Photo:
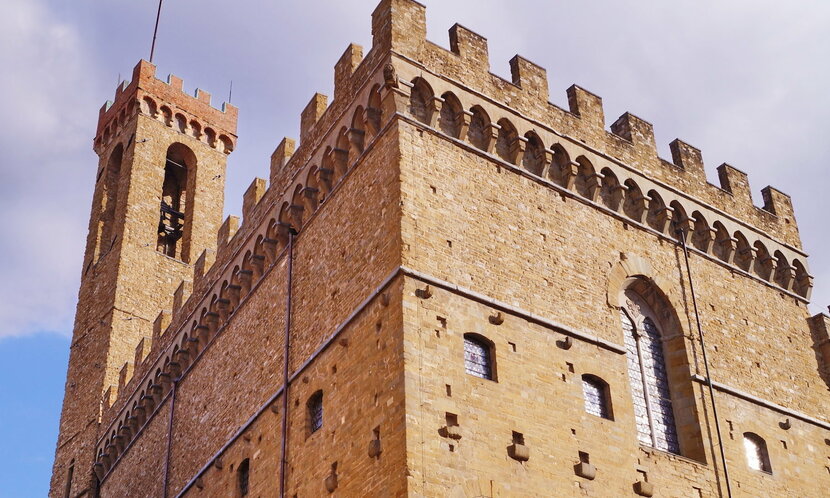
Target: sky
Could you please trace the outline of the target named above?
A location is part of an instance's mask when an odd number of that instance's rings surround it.
[[[710,182],[717,184],[716,167],[724,161],[748,173],[755,203],[762,204],[760,189],[769,184],[791,195],[814,282],[812,313],[825,312],[830,301],[830,237],[826,229],[830,204],[830,124],[830,4],[824,0],[671,0],[593,0],[571,1],[421,0],[427,5],[428,39],[448,48],[447,28],[458,22],[489,39],[491,72],[509,78],[508,60],[517,53],[548,69],[552,102],[567,109],[565,89],[574,82],[602,96],[608,125],[627,110],[654,124],[660,155],[669,159],[668,142],[678,137],[702,150]],[[0,18],[0,93],[5,99],[0,128],[0,208],[12,221],[0,241],[0,470],[0,496],[44,496],[48,488],[97,160],[91,148],[99,107],[113,97],[118,78],[128,78],[139,59],[148,57],[157,0],[4,0],[4,14]],[[217,107],[225,100],[233,80],[233,104],[240,108],[239,143],[228,163],[225,214],[240,214],[242,194],[255,176],[267,177],[270,154],[283,136],[297,137],[300,113],[315,91],[332,95],[333,65],[350,41],[370,48],[370,15],[378,0],[298,0],[270,1],[167,0],[164,4],[155,58],[160,78],[171,72],[183,78],[188,92],[200,87],[212,93]],[[22,441],[20,425],[32,436]]]

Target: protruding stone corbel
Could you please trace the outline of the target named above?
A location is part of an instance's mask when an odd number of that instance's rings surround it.
[[[711,227],[707,227],[700,230],[695,230],[693,236],[697,239],[697,244],[702,251],[708,254],[711,254],[713,245],[716,239],[717,234],[717,230]]]
[[[334,148],[331,152],[334,164],[342,168],[341,174],[345,172],[349,162],[349,151],[344,149],[338,148]]]
[[[574,471],[576,476],[589,480],[594,480],[596,477],[596,467],[590,463],[584,462],[580,462],[574,466]]]
[[[633,193],[629,197],[629,199],[636,212],[634,220],[640,223],[644,223],[649,210],[650,198],[638,191]]]
[[[422,289],[417,289],[416,292],[417,297],[418,297],[422,299],[428,299],[432,297],[433,293],[432,288],[428,285],[427,285]]]
[[[338,485],[338,478],[336,469],[338,464],[336,462],[332,465],[330,474],[325,478],[324,482],[326,489],[329,493],[333,493],[337,489]]]
[[[580,164],[574,161],[570,161],[562,165],[562,169],[561,174],[565,184],[565,188],[569,190],[573,190],[575,185],[575,181],[579,172]]]
[[[372,107],[368,107],[365,109],[364,124],[364,128],[368,133],[369,135],[374,136],[380,131],[376,125],[376,124],[380,122],[382,115],[382,113],[380,109]]]
[[[526,151],[528,140],[524,137],[518,135],[510,146],[510,154],[513,159],[515,165],[522,165],[524,155]]]
[[[458,139],[466,142],[468,134],[473,115],[470,111],[462,110],[456,115],[455,119],[458,124],[459,128],[459,132]]]
[[[433,112],[430,118],[429,122],[429,126],[433,128],[438,128],[438,123],[441,113],[444,101],[444,99],[438,96],[433,96]]]
[[[598,172],[595,172],[586,179],[586,185],[588,189],[589,197],[590,201],[596,202],[599,196],[601,190],[602,184],[602,180],[606,176]]]
[[[752,268],[752,264],[753,264],[757,257],[758,249],[752,246],[747,246],[738,251],[738,254],[747,261],[749,268]]]
[[[460,426],[452,424],[447,424],[439,430],[439,434],[443,437],[455,440],[460,440],[462,437]]]
[[[614,210],[617,212],[621,212],[623,208],[625,197],[628,191],[629,191],[629,187],[623,184],[618,183],[612,187],[612,196],[614,204]]]
[[[675,210],[669,206],[664,205],[659,208],[656,212],[657,224],[657,230],[661,233],[665,234],[668,233],[670,222],[671,224],[672,217]],[[653,199],[649,200],[653,202]]]
[[[304,206],[300,204],[291,204],[289,207],[289,211],[291,218],[293,226],[297,227],[301,227],[303,223]]]
[[[320,190],[314,187],[306,186],[302,191],[303,198],[305,199],[305,202],[310,209],[310,211],[315,211],[318,206],[318,201]],[[273,241],[276,242],[276,240]]]
[[[356,151],[358,155],[363,152],[364,148],[365,131],[360,129],[354,128],[349,128],[346,134],[351,147]]]
[[[378,439],[372,439],[369,443],[367,453],[370,458],[378,458],[382,452],[381,441]]]
[[[522,462],[525,462],[529,460],[529,448],[525,445],[521,443],[512,443],[508,448],[508,455],[515,460]]]
[[[724,253],[725,257],[724,259],[727,264],[733,264],[738,242],[736,238],[729,236],[718,240],[717,242],[722,249]]]
[[[133,433],[132,427],[128,424],[127,425],[123,425],[119,430],[119,436],[123,437],[125,441],[129,441],[132,437]]]
[[[106,470],[104,464],[101,462],[96,462],[93,466],[93,470],[99,481],[103,480],[103,479],[106,474]]]
[[[485,136],[488,136],[486,147],[486,152],[490,154],[494,154],[496,145],[498,138],[499,132],[501,128],[498,124],[494,123],[489,123],[489,133],[487,129],[484,130]]]
[[[814,285],[814,277],[806,272],[801,274],[796,277],[797,290],[799,294],[808,299],[810,298],[811,292]]]
[[[638,480],[634,485],[634,490],[637,495],[648,497],[652,497],[654,494],[654,488],[653,484],[647,481],[642,480]]]
[[[410,96],[410,88],[406,86],[396,86],[398,85],[392,87],[388,86],[385,86],[382,92],[381,99],[381,111],[383,115],[392,116],[397,113],[403,113],[408,109]]]
[[[685,236],[689,234],[694,233],[695,221],[697,221],[693,218],[687,216],[683,218],[675,221],[672,230],[675,234],[678,232],[682,232]]]
[[[395,88],[399,88],[399,81],[396,69],[392,63],[388,63],[384,66],[383,73],[384,83],[384,87],[388,89]]]

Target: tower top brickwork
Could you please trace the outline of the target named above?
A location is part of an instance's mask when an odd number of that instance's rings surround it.
[[[219,146],[228,151],[233,150],[236,140],[238,109],[229,103],[223,103],[220,110],[211,105],[211,94],[201,89],[197,88],[192,96],[184,92],[182,79],[171,74],[165,82],[156,77],[156,66],[142,59],[134,68],[131,81],[124,81],[117,87],[114,100],[106,102],[100,109],[94,142],[95,151],[107,146],[127,120],[136,114],[137,108],[141,107],[142,113],[160,118],[167,124],[206,141],[213,147]]]

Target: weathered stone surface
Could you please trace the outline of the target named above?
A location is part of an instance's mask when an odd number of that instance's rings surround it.
[[[367,52],[351,44],[335,67],[335,97],[330,103],[318,93],[303,113],[300,145],[284,138],[271,158],[270,185],[257,178],[245,194],[244,217],[222,220],[225,157],[235,143],[236,109],[214,110],[205,91],[192,98],[180,93],[181,81],[159,82],[146,62],[101,116],[94,146],[101,156],[50,496],[63,496],[72,465],[71,496],[87,491],[109,496],[239,496],[278,496],[284,469],[284,496],[652,496],[725,496],[725,484],[689,282],[677,228],[685,232],[732,489],[735,496],[821,496],[828,477],[830,396],[830,319],[806,313],[811,283],[789,197],[772,188],[764,189],[764,209],[752,205],[747,175],[728,165],[720,168],[721,188],[706,183],[701,152],[679,140],[672,142],[672,162],[658,158],[651,124],[627,112],[606,131],[601,99],[578,86],[568,88],[568,111],[549,104],[545,70],[519,56],[511,59],[512,82],[490,74],[486,39],[456,24],[450,31],[450,52],[426,40],[425,6],[411,0],[383,0],[372,15],[373,47]],[[661,332],[680,450],[676,455],[639,444],[620,313],[633,292],[652,308]],[[173,142],[187,145],[197,159],[186,205],[185,234],[172,258],[155,250],[166,151]],[[464,335],[472,333],[490,343],[492,380],[466,374]],[[608,418],[587,414],[582,376],[601,379],[607,386]],[[766,440],[772,474],[749,469],[742,436],[751,432]],[[121,144],[120,171],[109,159]],[[322,424],[313,420],[322,395]]]

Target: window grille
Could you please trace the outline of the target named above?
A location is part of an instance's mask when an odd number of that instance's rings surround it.
[[[313,433],[320,429],[323,424],[323,395],[322,391],[319,391],[310,398],[308,405],[309,415],[309,421],[310,432]]]
[[[480,378],[492,380],[492,367],[490,346],[479,339],[469,335],[465,335],[464,340],[464,349],[465,369],[466,373]]]
[[[634,405],[638,439],[641,443],[661,450],[679,454],[680,450],[676,428],[660,332],[649,317],[643,321],[642,331],[636,330],[634,324],[625,312],[621,310],[621,315],[628,361],[628,369]]]
[[[771,473],[771,467],[767,451],[766,444],[760,436],[752,433],[744,433],[744,446],[748,465],[751,469]]]
[[[590,376],[582,376],[582,384],[585,403],[585,411],[590,414],[607,419],[611,418],[608,404],[607,389],[603,381],[597,378]]]

